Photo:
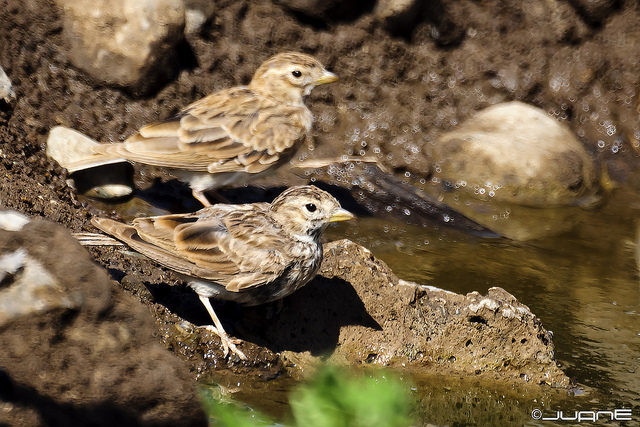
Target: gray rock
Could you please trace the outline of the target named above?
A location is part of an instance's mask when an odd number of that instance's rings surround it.
[[[0,282],[3,286],[0,290],[0,328],[10,322],[25,316],[35,315],[42,312],[57,310],[77,309],[83,304],[82,294],[78,292],[64,292],[64,288],[54,277],[51,272],[35,259],[26,253],[25,248],[20,248],[15,251],[0,256]]]
[[[15,100],[16,96],[14,90],[13,92],[12,84],[9,78],[2,68],[0,66],[0,99],[4,100],[6,103],[10,104]]]
[[[417,0],[379,0],[376,5],[374,12],[377,19],[383,22],[384,25],[393,32],[403,32],[410,33],[419,18],[422,6],[422,2]]]
[[[210,21],[214,14],[215,10],[215,5],[213,0],[185,0],[185,28],[184,32],[187,34],[191,34],[198,33],[208,21]]]
[[[463,295],[398,279],[385,264],[374,258],[368,250],[346,239],[327,244],[320,274],[323,280],[342,281],[350,284],[364,307],[343,307],[354,319],[358,318],[358,311],[363,309],[380,328],[373,327],[365,321],[345,322],[339,333],[333,358],[361,364],[372,362],[392,366],[430,366],[434,369],[442,369],[511,381],[567,387],[568,379],[556,365],[551,333],[545,330],[538,318],[512,295],[500,288],[490,288],[485,296],[475,292]],[[293,330],[295,336],[303,335],[302,330],[308,330],[309,325],[304,324]],[[333,301],[335,313],[341,313],[341,303]],[[333,289],[327,282],[325,289]],[[296,315],[305,316],[302,311]]]
[[[596,186],[596,174],[590,157],[574,135],[540,109],[518,102],[511,102],[496,105],[482,111],[475,117],[462,124],[459,128],[442,136],[437,143],[432,153],[437,177],[458,189],[472,195],[481,200],[503,201],[539,207],[571,205],[592,202]]]
[[[0,228],[9,231],[19,231],[30,221],[29,218],[22,214],[14,211],[0,211]]]
[[[0,366],[13,385],[9,391],[5,388],[0,404],[0,424],[25,426],[58,425],[91,425],[100,426],[144,424],[165,425],[206,426],[206,420],[196,395],[195,379],[184,364],[168,351],[152,336],[158,332],[147,308],[115,287],[105,271],[93,263],[90,256],[64,228],[49,221],[31,220],[15,231],[0,228]]]
[[[182,40],[185,21],[185,6],[181,0],[55,0],[63,15],[64,32],[69,44],[69,54],[74,65],[84,70],[98,81],[127,88],[135,93],[143,93],[152,90],[172,74],[175,64],[175,46]]]

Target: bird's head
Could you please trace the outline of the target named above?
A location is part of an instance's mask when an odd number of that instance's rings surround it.
[[[324,229],[331,223],[353,219],[355,216],[341,207],[338,201],[328,193],[314,186],[299,186],[289,188],[279,195],[271,204],[271,209],[274,219],[289,233],[304,240],[317,240]]]
[[[339,79],[336,75],[326,70],[319,61],[310,55],[294,52],[287,52],[275,55],[263,63],[255,73],[249,86],[253,90],[281,102],[294,103],[301,103],[304,96],[309,94],[314,87],[318,85],[334,82]]]

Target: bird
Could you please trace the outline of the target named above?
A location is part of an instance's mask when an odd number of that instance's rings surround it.
[[[340,203],[327,192],[311,185],[292,187],[284,191],[270,203],[253,203],[236,205],[219,203],[191,213],[135,218],[131,225],[100,217],[92,217],[93,225],[151,259],[177,273],[196,293],[211,317],[213,324],[205,327],[220,337],[225,357],[231,351],[246,361],[246,355],[235,346],[242,341],[231,339],[225,331],[208,298],[227,300],[249,306],[280,300],[307,284],[318,272],[323,256],[321,234],[330,223],[354,219],[354,215],[341,207]]]
[[[290,160],[311,131],[313,115],[303,101],[315,86],[337,81],[338,77],[312,56],[296,52],[285,52],[274,55],[259,66],[248,85],[234,87],[213,93],[189,105],[176,115],[165,120],[145,125],[123,142],[104,144],[85,138],[83,144],[51,138],[53,131],[61,126],[51,130],[46,153],[70,172],[74,172],[106,164],[128,161],[165,168],[178,179],[190,185],[193,196],[205,206],[212,205],[204,193],[232,184],[241,185],[250,180],[270,173]]]

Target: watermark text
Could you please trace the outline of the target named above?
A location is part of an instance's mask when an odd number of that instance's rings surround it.
[[[576,421],[578,422],[589,421],[593,422],[598,421],[632,421],[632,409],[626,409],[603,410],[591,411],[548,411],[544,413],[539,409],[534,409],[531,413],[531,417],[536,420],[549,421]]]

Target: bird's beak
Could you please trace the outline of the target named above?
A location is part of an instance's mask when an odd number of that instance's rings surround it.
[[[334,82],[338,80],[339,80],[338,76],[331,72],[324,70],[324,71],[320,78],[318,78],[315,82],[316,85],[320,85]]]
[[[337,222],[350,220],[355,218],[355,215],[344,209],[340,208],[336,209],[336,211],[335,209],[329,218],[329,222]]]

